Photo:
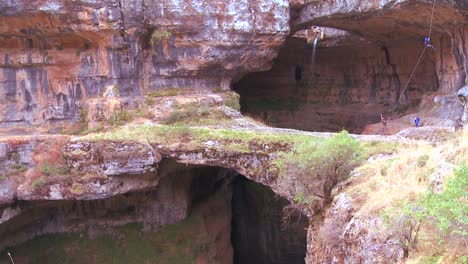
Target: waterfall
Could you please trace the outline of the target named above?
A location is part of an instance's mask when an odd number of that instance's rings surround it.
[[[319,36],[318,33],[313,42],[313,47],[312,60],[311,67],[312,77],[313,75],[313,70],[315,65],[316,57],[316,49]]]

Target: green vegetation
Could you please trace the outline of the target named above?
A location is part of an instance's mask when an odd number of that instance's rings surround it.
[[[217,87],[212,91],[215,93],[222,93],[223,91],[221,87]]]
[[[72,194],[80,195],[84,193],[85,192],[85,188],[83,184],[78,183],[74,182],[70,190]]]
[[[365,151],[365,156],[366,158],[379,154],[390,155],[399,151],[403,146],[400,144],[393,142],[372,141],[370,142],[366,142],[362,144]]]
[[[177,106],[175,110],[164,120],[164,123],[170,125],[178,124],[193,125],[214,124],[219,124],[221,121],[227,119],[223,111],[214,107],[210,105],[201,105],[193,103]]]
[[[44,177],[40,177],[38,178],[31,183],[31,187],[34,189],[44,185],[47,183],[46,179]]]
[[[422,203],[425,212],[430,219],[436,223],[440,231],[445,235],[455,235],[463,237],[468,237],[468,165],[463,164],[455,173],[454,177],[447,182],[445,189],[441,194],[430,192],[423,196]]]
[[[40,171],[42,175],[49,176],[65,175],[66,174],[70,171],[69,170],[68,166],[64,165],[57,165],[51,164],[47,162],[45,162],[39,165],[39,171]]]
[[[383,215],[386,220],[387,226],[403,247],[405,251],[405,257],[408,257],[409,251],[417,249],[420,238],[426,239],[435,238],[440,242],[455,247],[457,243],[463,243],[468,235],[468,166],[464,165],[456,170],[453,178],[449,179],[443,192],[438,194],[430,190],[421,196],[412,201],[405,200],[386,210]],[[436,263],[441,257],[437,255],[423,260],[422,263]],[[423,223],[426,229],[424,237],[419,234]],[[461,260],[466,256],[458,256]],[[421,159],[422,155],[418,160],[418,166]],[[435,226],[435,230],[431,227]]]
[[[193,214],[186,219],[178,223],[164,226],[156,230],[146,230],[139,224],[130,224],[117,228],[95,226],[94,231],[95,235],[91,237],[86,233],[80,233],[45,235],[32,240],[13,248],[9,248],[1,252],[2,260],[7,251],[12,252],[15,257],[31,263],[87,263],[91,264],[112,263],[116,264],[123,263],[148,263],[161,264],[174,263],[183,264],[196,263],[196,259],[200,255],[213,258],[212,253],[217,241],[211,240],[207,230],[205,220],[201,214]]]
[[[418,167],[422,167],[421,168],[425,166],[426,166],[427,162],[429,158],[429,155],[427,154],[423,154],[425,155],[420,156],[417,161],[417,163]]]
[[[154,47],[158,45],[161,41],[169,39],[172,35],[171,33],[165,30],[161,29],[157,29],[155,30],[154,30],[151,36],[150,43],[151,46]]]
[[[83,106],[80,110],[79,117],[78,121],[76,123],[69,127],[65,128],[60,131],[61,134],[66,134],[70,135],[83,134],[89,133],[88,129],[89,127],[88,112],[88,108],[84,107]]]
[[[304,141],[296,145],[293,151],[280,153],[281,158],[276,160],[274,164],[284,173],[279,174],[284,177],[281,181],[284,185],[280,187],[292,196],[298,204],[309,205],[317,198],[317,186],[318,182],[324,181],[323,188],[320,192],[319,198],[329,201],[332,199],[331,192],[334,186],[338,183],[348,178],[351,171],[362,161],[363,155],[363,151],[359,142],[351,137],[345,130],[328,139],[321,141]]]
[[[112,114],[108,121],[111,126],[117,126],[124,125],[124,124],[133,120],[133,118],[132,114],[128,111],[124,109],[120,109]]]
[[[238,111],[240,111],[240,101],[239,103],[240,98],[239,94],[238,94],[234,92],[227,92],[225,95],[225,105]]]

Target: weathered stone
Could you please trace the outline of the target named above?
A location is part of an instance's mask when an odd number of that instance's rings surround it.
[[[13,203],[14,200],[16,195],[16,189],[17,187],[13,180],[9,179],[5,179],[1,180],[0,178],[0,207]]]
[[[468,86],[464,86],[464,87],[460,89],[457,93],[457,95],[459,99],[463,106],[462,122],[467,123],[468,121]]]
[[[40,125],[50,120],[77,120],[80,102],[103,95],[112,86],[113,95],[127,96],[143,94],[150,90],[172,87],[200,89],[229,88],[232,81],[248,72],[268,69],[289,31],[289,5],[287,0],[248,0],[229,2],[220,2],[208,0],[175,1],[118,1],[114,0],[76,1],[60,0],[54,1],[35,0],[31,1],[9,1],[1,3],[0,15],[2,19],[0,23],[0,85],[5,88],[0,90],[0,97],[7,102],[0,106],[0,124],[21,123]]]

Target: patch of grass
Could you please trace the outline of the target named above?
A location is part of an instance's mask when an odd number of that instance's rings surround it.
[[[224,112],[214,107],[204,105],[190,104],[178,106],[176,110],[171,113],[164,121],[165,124],[172,125],[176,124],[195,125],[203,125],[215,123],[218,123],[226,118]]]
[[[365,153],[365,157],[368,158],[375,155],[381,154],[386,155],[390,155],[396,153],[402,148],[404,147],[404,146],[398,143],[394,142],[392,142],[372,141],[370,142],[363,143],[364,153]]]
[[[54,176],[65,175],[69,173],[69,168],[65,165],[54,165],[47,162],[45,162],[39,165],[39,171],[40,171],[42,175],[49,176]]]
[[[5,174],[6,176],[17,175],[23,173],[27,171],[29,167],[27,165],[21,164],[14,164],[10,166],[10,170],[8,170]]]
[[[240,111],[240,98],[239,94],[236,93],[231,91],[224,94],[224,104],[229,107],[235,110]]]
[[[169,39],[172,35],[169,31],[162,29],[158,29],[154,30],[151,36],[150,43],[151,47],[154,47],[158,45],[161,41]]]
[[[73,183],[72,188],[71,186],[70,192],[76,195],[80,195],[84,193],[85,189],[84,185],[79,183],[75,183],[77,182]]]
[[[428,154],[424,154],[424,155],[419,156],[417,160],[417,165],[422,168],[422,167],[426,166],[427,162],[429,158],[429,155]]]
[[[468,166],[464,164],[455,172],[455,176],[446,183],[445,190],[440,194],[430,192],[423,196],[422,203],[427,214],[436,222],[439,229],[443,234],[452,235],[468,238]]]
[[[421,264],[438,264],[442,256],[440,255],[436,255],[434,256],[428,256],[424,258],[420,261],[418,262]]]
[[[38,178],[31,183],[31,187],[34,189],[35,189],[44,185],[47,183],[46,179],[44,177],[40,177]]]
[[[323,187],[320,191],[320,198],[330,202],[331,198],[331,192],[335,185],[348,178],[350,173],[362,160],[362,149],[360,143],[349,135],[345,130],[328,139],[321,141],[313,141],[303,142],[294,146],[294,150],[280,154],[280,159],[276,160],[274,164],[280,169],[283,178],[280,184],[282,184],[281,188],[286,190],[297,201],[308,204],[316,198],[317,194],[317,181],[324,181]]]
[[[124,109],[120,109],[112,114],[108,121],[111,126],[119,126],[129,122],[133,120],[133,116],[132,116],[131,112],[128,111]]]
[[[222,93],[223,91],[221,87],[217,87],[213,89],[213,92],[216,93]]]
[[[87,133],[89,124],[88,115],[89,110],[85,107],[81,107],[79,115],[79,118],[76,123],[72,125],[61,130],[59,133],[64,134],[70,135],[85,134]]]

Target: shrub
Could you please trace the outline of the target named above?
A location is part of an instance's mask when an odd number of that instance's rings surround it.
[[[347,131],[342,132],[330,138],[318,143],[314,141],[304,142],[295,147],[295,151],[282,154],[280,159],[275,161],[275,165],[282,171],[284,176],[281,180],[282,187],[295,199],[296,203],[301,204],[310,205],[317,197],[321,198],[327,202],[331,201],[331,193],[336,184],[348,178],[350,173],[362,160],[362,151],[360,143],[349,135]]]
[[[417,161],[418,167],[422,167],[421,168],[425,166],[429,158],[430,157],[426,154],[425,154],[421,156],[420,156]]]
[[[162,40],[167,40],[170,36],[171,38],[172,34],[165,30],[157,29],[155,30],[154,30],[151,36],[150,43],[152,47],[154,47],[159,44]]]
[[[403,249],[404,253],[404,258],[408,258],[410,250],[416,249],[419,238],[419,232],[425,216],[423,208],[416,203],[406,203],[400,206],[391,208],[387,210],[384,214],[385,223],[390,232],[394,237]]]
[[[422,203],[427,214],[432,220],[436,222],[439,229],[443,234],[461,236],[465,238],[468,234],[468,166],[464,164],[455,172],[455,176],[448,181],[444,191],[439,194],[432,192],[427,193],[422,199]]]
[[[124,109],[121,109],[117,111],[113,113],[113,114],[109,119],[109,124],[113,126],[118,126],[123,124],[127,122],[129,122],[133,120],[133,118],[132,114],[128,111]]]
[[[227,94],[226,92],[225,105],[238,111],[239,111],[241,107],[239,102],[240,98],[239,94],[238,94],[234,92],[228,92]]]
[[[38,187],[42,186],[46,184],[46,181],[44,177],[41,177],[37,179],[32,182],[31,187],[34,189]]]

